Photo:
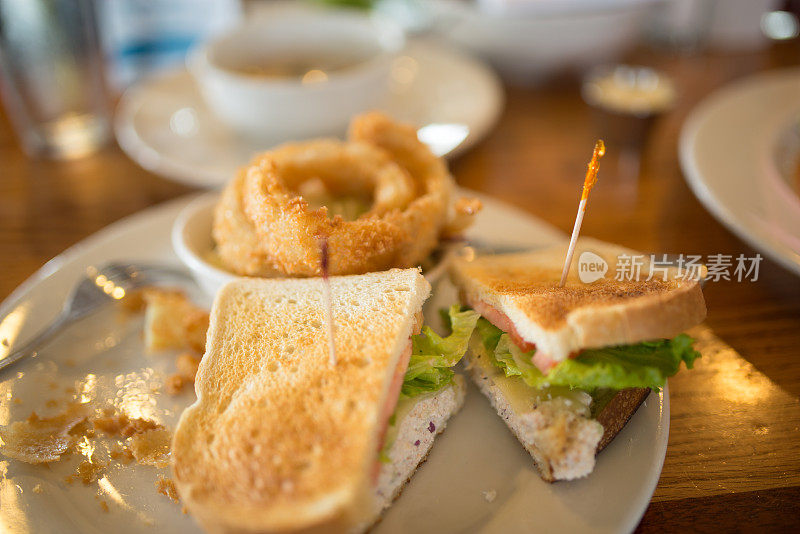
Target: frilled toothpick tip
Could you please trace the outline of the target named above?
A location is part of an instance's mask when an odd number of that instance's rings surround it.
[[[605,146],[603,140],[598,140],[595,145],[591,159],[588,165],[587,171],[584,182],[580,201],[575,221],[560,280],[559,287],[564,287],[571,263],[585,212],[588,196],[590,191],[596,182],[599,168],[599,159],[603,157],[605,153]]]

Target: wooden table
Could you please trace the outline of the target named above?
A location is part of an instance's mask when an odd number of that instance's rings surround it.
[[[698,331],[707,354],[692,372],[683,372],[670,381],[672,411],[669,446],[659,485],[638,529],[643,532],[684,529],[710,531],[800,528],[800,279],[768,260],[763,261],[758,282],[723,282],[707,284],[708,328]],[[644,51],[634,53],[631,59],[659,67],[673,76],[682,93],[677,107],[655,127],[644,150],[641,179],[637,182],[615,177],[612,146],[592,196],[582,233],[645,251],[696,254],[756,254],[707,213],[684,184],[677,158],[677,140],[682,121],[697,102],[723,83],[761,70],[799,64],[800,44],[789,43],[746,54],[704,54],[680,56]],[[4,297],[52,256],[121,217],[191,191],[153,175],[135,165],[116,146],[77,162],[34,161],[23,156],[4,118],[0,121],[0,297]],[[568,232],[571,228],[586,161],[599,134],[574,80],[562,80],[538,89],[507,89],[507,107],[495,131],[477,147],[451,165],[460,184],[482,191],[520,207]]]

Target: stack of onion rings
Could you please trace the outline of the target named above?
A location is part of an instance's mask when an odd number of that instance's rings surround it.
[[[352,120],[348,141],[320,140],[284,145],[258,156],[229,183],[215,212],[213,234],[221,260],[237,274],[255,276],[315,276],[321,274],[320,239],[327,239],[329,255],[328,272],[333,275],[359,273],[419,265],[437,245],[441,236],[465,229],[480,208],[479,203],[453,200],[454,182],[444,162],[431,153],[427,146],[420,142],[413,127],[398,124],[380,113],[368,113]],[[333,196],[352,196],[370,199],[371,207],[352,221],[338,215],[330,216],[327,206],[312,210],[308,201],[299,194],[302,184],[318,179]]]

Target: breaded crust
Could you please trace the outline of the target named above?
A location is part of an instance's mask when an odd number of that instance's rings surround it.
[[[616,281],[618,258],[624,255],[631,257],[641,253],[590,238],[581,238],[578,242],[565,288],[557,287],[568,243],[528,253],[482,256],[470,260],[462,258],[454,262],[450,270],[451,278],[468,304],[485,303],[508,316],[519,334],[555,361],[561,361],[580,349],[629,344],[660,338],[670,338],[702,321],[707,313],[700,285],[697,281],[677,278],[677,269],[671,268],[666,271],[667,280],[658,269],[651,280],[646,280],[649,272],[649,261],[644,261],[637,279]],[[590,284],[582,283],[578,273],[580,256],[585,251],[592,252],[609,264],[606,276]],[[623,256],[621,272],[626,275]]]
[[[406,349],[416,316],[431,288],[416,268],[363,275],[331,278],[337,365],[329,363],[322,279],[267,280],[243,279],[232,282],[219,291],[212,310],[206,350],[196,378],[197,401],[182,414],[172,444],[173,474],[180,497],[204,528],[212,532],[343,532],[364,520],[373,503],[371,473],[376,457],[381,412],[401,353]]]

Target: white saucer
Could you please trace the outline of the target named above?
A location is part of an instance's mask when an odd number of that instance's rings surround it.
[[[182,69],[144,82],[126,91],[118,106],[115,121],[116,136],[120,146],[131,158],[143,167],[167,178],[194,186],[214,188],[224,184],[232,177],[239,166],[248,162],[252,154],[270,148],[238,136],[216,118],[206,106],[193,79],[187,71]],[[438,132],[432,127],[427,131],[441,134],[440,141],[446,146],[453,135],[462,142],[453,149],[453,144],[437,151],[447,156],[464,151],[486,135],[496,121],[503,107],[502,88],[495,74],[484,64],[461,53],[430,41],[412,41],[397,62],[393,74],[393,91],[383,109],[397,119],[422,126],[438,124],[453,126]]]
[[[742,239],[791,271],[800,274],[800,196],[792,187],[787,169],[794,166],[800,153],[800,143],[792,151],[788,145],[792,126],[800,123],[800,68],[761,74],[733,84],[711,95],[694,110],[682,129],[679,147],[681,164],[688,183],[698,198],[714,216]],[[791,165],[785,159],[792,157]]]

